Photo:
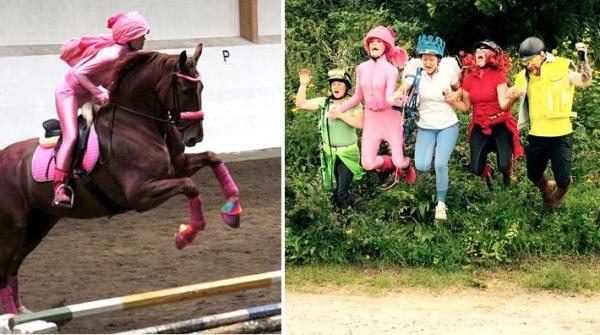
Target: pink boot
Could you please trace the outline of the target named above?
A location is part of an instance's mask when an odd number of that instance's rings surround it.
[[[410,185],[414,185],[416,182],[417,176],[416,171],[413,166],[412,163],[412,162],[409,158],[409,166],[403,169],[405,175],[406,181],[406,183]]]
[[[14,302],[13,297],[12,291],[10,287],[0,288],[0,302],[2,303],[3,309],[3,313],[6,314],[18,314],[17,309]]]
[[[176,235],[176,245],[177,249],[182,249],[194,241],[197,236],[197,231],[203,231],[206,225],[205,220],[203,216],[202,205],[202,200],[200,196],[196,196],[198,197],[193,198],[188,201],[190,212],[190,220],[189,224],[181,224],[178,228]]]
[[[54,186],[54,198],[52,204],[54,206],[58,205],[73,208],[73,199],[72,195],[73,191],[71,187],[67,185],[68,177],[68,173],[65,171],[57,168],[55,169]]]

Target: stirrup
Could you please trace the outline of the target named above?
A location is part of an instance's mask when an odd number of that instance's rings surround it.
[[[52,203],[53,206],[60,206],[70,208],[72,208],[74,203],[74,192],[72,188],[68,185],[66,184],[60,184],[56,190],[54,192],[54,197]],[[70,202],[66,203],[67,202],[61,202],[57,201],[57,193],[62,189],[63,189],[70,192],[71,196],[70,197]]]

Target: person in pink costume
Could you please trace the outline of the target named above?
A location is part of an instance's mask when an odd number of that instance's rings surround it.
[[[378,26],[369,31],[364,39],[364,47],[371,58],[360,64],[356,71],[356,87],[355,94],[330,114],[334,119],[337,113],[347,111],[364,100],[364,126],[362,135],[361,160],[362,165],[365,170],[376,170],[381,172],[392,169],[396,169],[396,177],[401,178],[405,177],[408,184],[414,184],[416,180],[416,173],[409,158],[404,156],[403,147],[403,114],[391,108],[395,103],[394,97],[398,76],[398,67],[403,67],[408,57],[407,51],[394,45],[395,32],[389,27]],[[383,140],[387,141],[391,150],[391,157],[387,155],[381,156],[377,155],[380,144]]]
[[[71,188],[67,185],[69,177],[73,151],[77,138],[77,111],[84,103],[92,101],[102,105],[107,104],[109,97],[106,89],[112,81],[112,68],[117,61],[131,51],[141,50],[144,45],[146,35],[150,30],[150,26],[143,16],[137,12],[117,13],[108,20],[107,26],[112,29],[112,35],[87,36],[77,39],[71,39],[66,42],[61,51],[61,59],[65,60],[71,67],[56,87],[55,94],[55,102],[62,133],[62,143],[56,155],[56,161],[53,205],[60,205],[72,207],[74,196]]]

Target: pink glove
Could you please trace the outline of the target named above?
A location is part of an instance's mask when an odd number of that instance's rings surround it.
[[[95,98],[99,104],[104,106],[105,105],[108,103],[109,99],[109,97],[108,92],[104,91],[101,91],[97,94],[96,94]]]

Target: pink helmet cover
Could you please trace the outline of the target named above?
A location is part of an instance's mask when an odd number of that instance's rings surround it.
[[[107,24],[108,28],[112,28],[112,35],[115,42],[119,44],[125,44],[128,42],[143,36],[147,34],[150,30],[150,25],[140,13],[133,11],[135,12],[119,13],[109,18]]]
[[[380,39],[384,44],[386,48],[385,55],[387,60],[391,61],[394,65],[398,67],[403,68],[405,63],[408,59],[408,54],[405,49],[395,46],[394,37],[395,39],[395,33],[393,29],[389,27],[377,26],[369,31],[364,39],[364,48],[369,54],[369,43],[371,39],[376,38]]]

